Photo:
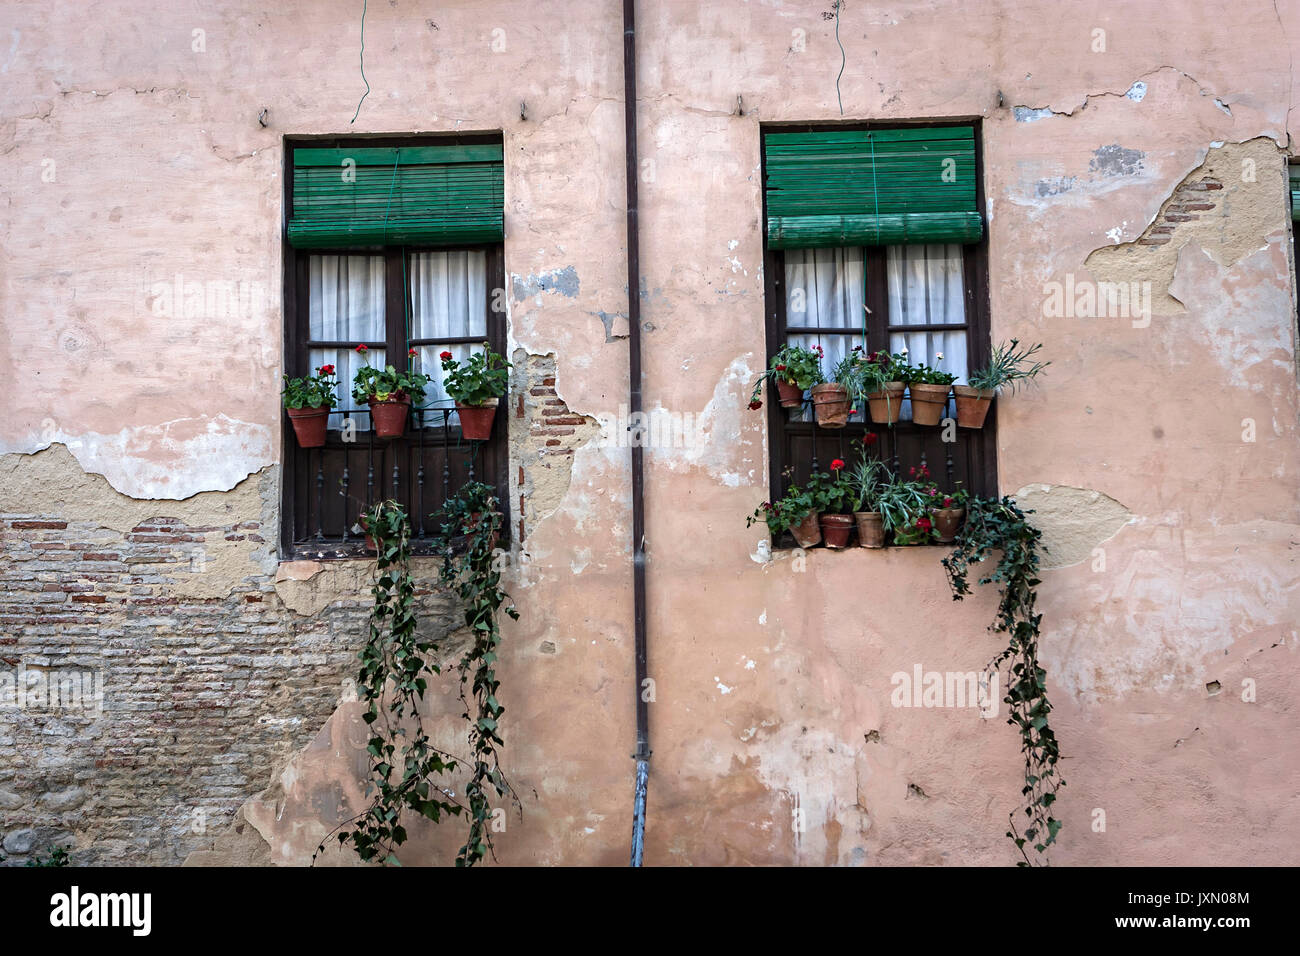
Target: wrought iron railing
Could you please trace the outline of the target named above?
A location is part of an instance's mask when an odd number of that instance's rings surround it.
[[[388,498],[404,504],[412,521],[412,548],[417,552],[431,550],[431,538],[441,529],[433,514],[464,483],[480,480],[498,487],[498,495],[504,499],[502,456],[506,422],[495,422],[493,442],[465,440],[452,420],[455,408],[434,406],[409,409],[406,432],[399,438],[380,438],[371,426],[369,408],[337,409],[330,412],[326,446],[310,449],[294,448],[297,459],[288,502],[292,523],[291,549],[299,557],[347,557],[366,553],[365,534],[358,521],[371,505]],[[508,517],[502,531],[509,531]]]

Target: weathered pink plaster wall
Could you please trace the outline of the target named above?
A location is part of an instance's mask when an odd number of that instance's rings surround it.
[[[1044,654],[1065,758],[1058,863],[1210,864],[1300,861],[1300,759],[1297,755],[1297,395],[1293,264],[1285,187],[1300,9],[1273,3],[936,2],[844,5],[839,31],[847,62],[840,86],[844,119],[982,119],[994,338],[1040,341],[1053,364],[1041,387],[1000,405],[1000,488],[1038,506],[1057,565],[1043,575]],[[360,3],[221,3],[193,11],[155,4],[10,3],[0,13],[1,312],[7,333],[0,354],[0,452],[31,453],[57,441],[126,496],[174,498],[229,488],[279,461],[281,140],[283,135],[502,129],[505,143],[507,280],[573,267],[580,289],[510,297],[511,350],[555,355],[558,392],[577,414],[616,416],[627,395],[620,3],[378,3],[367,13],[365,65],[371,90],[356,121]],[[643,303],[647,406],[699,417],[701,443],[647,452],[652,766],[647,863],[1010,864],[1015,851],[1002,835],[1022,784],[1015,731],[970,709],[891,707],[894,672],[977,670],[998,651],[991,594],[952,603],[934,549],[765,559],[742,517],[768,495],[764,417],[745,411],[749,383],[765,362],[759,123],[839,121],[831,2],[641,0],[638,5]],[[507,627],[505,764],[525,810],[496,841],[503,863],[625,863],[631,823],[633,708],[627,449],[582,446],[557,505],[530,527],[511,579],[523,619]],[[303,862],[357,786],[356,704],[347,704],[245,814],[279,862]],[[1217,157],[1256,163],[1255,178],[1232,180],[1206,230],[1174,234],[1175,261],[1089,259],[1097,249],[1138,242],[1183,178]],[[1044,283],[1098,278],[1084,262],[1156,285],[1151,322],[1044,316]],[[233,315],[192,314],[160,300],[176,280],[248,290]],[[460,831],[419,837],[412,860],[445,860]],[[434,709],[453,721],[460,709],[453,695]]]

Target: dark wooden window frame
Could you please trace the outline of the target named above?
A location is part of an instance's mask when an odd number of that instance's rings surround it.
[[[869,430],[880,436],[875,451],[890,464],[896,458],[902,472],[921,462],[921,453],[938,450],[938,455],[925,454],[925,461],[942,488],[946,482],[946,453],[953,449],[941,447],[941,426],[917,426],[905,421],[891,427],[868,422],[852,422],[838,430],[821,429],[812,421],[793,421],[770,393],[764,397],[768,415],[769,443],[769,478],[771,501],[781,497],[792,481],[802,481],[814,462],[824,471],[834,456],[851,463],[856,459],[855,443]],[[889,333],[950,329],[967,331],[967,363],[971,370],[986,364],[992,355],[988,269],[988,231],[980,242],[963,246],[963,276],[966,322],[958,326],[889,326],[885,247],[864,247],[868,351],[889,348]],[[995,401],[981,430],[957,429],[957,447],[965,466],[954,470],[954,478],[975,495],[998,496],[996,445],[997,418]],[[784,251],[765,248],[764,259],[767,355],[773,355],[787,342],[787,325]],[[763,124],[761,132],[811,132],[828,130],[971,125],[975,133],[977,209],[986,222],[981,127],[968,119],[909,123],[896,121],[861,124]],[[791,447],[800,441],[812,444],[813,457],[795,456]],[[794,546],[788,533],[773,542],[778,547]],[[824,329],[827,334],[844,334],[844,329]],[[766,196],[764,191],[763,223],[767,221]],[[786,477],[787,468],[795,471],[793,480]],[[762,182],[766,182],[765,150]],[[950,399],[948,414],[955,412]]]
[[[407,467],[399,469],[399,498],[408,497],[413,524],[413,552],[430,553],[428,539],[437,524],[427,517],[441,502],[445,476],[450,479],[449,491],[471,476],[496,487],[503,514],[502,543],[508,547],[510,520],[508,476],[508,414],[503,400],[489,442],[462,442],[457,425],[444,430],[440,413],[427,413],[423,430],[417,428],[414,414],[403,439],[377,439],[368,432],[368,415],[357,415],[356,442],[344,443],[337,428],[341,417],[332,416],[325,449],[300,449],[286,415],[282,417],[283,466],[280,556],[285,559],[367,558],[370,554],[360,537],[345,529],[342,535],[316,536],[323,516],[334,508],[322,505],[326,495],[341,494],[334,482],[323,482],[325,456],[379,448],[386,472],[375,479],[373,499],[381,499],[391,491],[391,461],[404,461]],[[486,251],[485,313],[487,318],[487,342],[498,354],[506,352],[506,314],[498,309],[505,284],[503,245],[499,243],[435,247],[419,246],[353,247],[296,250],[287,240],[287,223],[292,205],[294,151],[299,148],[393,147],[501,143],[500,134],[473,133],[455,136],[285,138],[284,217],[282,228],[284,313],[285,317],[284,370],[291,378],[309,374],[311,348],[353,348],[360,343],[311,340],[309,333],[309,256],[314,255],[383,255],[385,259],[385,341],[364,343],[370,348],[385,348],[385,362],[402,371],[409,369],[408,347],[433,344],[481,343],[482,336],[406,340],[407,286],[411,275],[410,256],[424,251]],[[417,473],[427,454],[443,448],[449,476],[440,468],[424,477],[428,491],[420,495]],[[368,496],[368,474],[359,474],[350,483],[349,500],[342,503],[345,514]],[[350,382],[340,382],[340,410],[354,409]]]

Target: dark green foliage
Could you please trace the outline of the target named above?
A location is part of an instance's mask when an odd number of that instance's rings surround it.
[[[1035,611],[1041,532],[1028,521],[1013,499],[1005,496],[1000,500],[974,498],[969,502],[965,524],[950,555],[943,560],[956,601],[972,591],[967,577],[970,569],[996,554],[1000,555],[991,573],[978,579],[980,584],[997,583],[1000,597],[997,619],[989,629],[1008,634],[1008,646],[988,665],[991,671],[1010,661],[1005,702],[1011,707],[1008,722],[1019,729],[1025,762],[1024,811],[1029,820],[1022,837],[1013,822],[1007,836],[1013,840],[1024,859],[1020,866],[1032,865],[1024,848],[1028,842],[1041,856],[1055,840],[1062,824],[1050,814],[1059,789],[1066,784],[1058,771],[1059,745],[1048,721],[1052,708],[1047,696],[1046,673],[1039,663],[1038,648],[1042,615]]]
[[[458,664],[472,753],[471,775],[465,791],[468,802],[469,834],[457,857],[456,866],[472,866],[483,859],[492,847],[489,822],[492,811],[489,793],[514,799],[514,794],[499,767],[500,723],[504,708],[497,699],[500,684],[495,669],[500,636],[497,613],[502,610],[516,620],[519,616],[501,587],[501,573],[494,554],[502,519],[493,487],[480,482],[470,482],[441,508],[441,533],[435,541],[446,556],[441,575],[442,582],[455,589],[462,602],[465,625],[470,629],[473,642]]]
[[[340,844],[350,842],[360,859],[400,865],[395,852],[408,838],[402,815],[409,810],[436,823],[446,814],[457,815],[464,809],[434,782],[436,777],[456,769],[456,762],[433,746],[423,727],[419,704],[427,687],[427,676],[439,674],[437,643],[419,636],[414,608],[414,579],[410,570],[410,525],[404,509],[392,500],[382,502],[365,512],[364,525],[377,546],[377,578],[371,590],[374,600],[368,641],[359,654],[358,688],[368,706],[364,718],[371,730],[367,746],[370,762],[370,807],[349,822],[354,828],[337,833]],[[313,855],[313,861],[324,849],[324,841]]]

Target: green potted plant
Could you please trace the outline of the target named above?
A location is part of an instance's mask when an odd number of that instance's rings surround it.
[[[440,520],[442,534],[450,543],[479,531],[491,531],[488,541],[490,549],[495,549],[499,542],[500,534],[499,530],[503,517],[500,512],[500,503],[495,487],[480,481],[471,481],[461,486],[455,495],[430,517]]]
[[[775,502],[763,502],[746,520],[747,528],[760,520],[765,522],[772,536],[778,537],[789,529],[799,547],[809,548],[821,542],[816,499],[812,489],[792,485],[781,499]]]
[[[861,457],[849,475],[853,493],[852,509],[858,532],[858,546],[869,548],[884,548],[885,530],[878,504],[880,492],[889,479],[886,467],[878,458],[868,456],[867,449],[878,441],[874,432],[868,432],[863,436]]]
[[[511,364],[485,344],[482,350],[474,352],[464,363],[458,362],[449,351],[441,352],[440,358],[444,376],[443,386],[449,397],[455,401],[463,437],[468,440],[486,440],[490,438],[499,399],[507,393]]]
[[[894,542],[899,545],[915,545],[936,543],[937,537],[932,510],[939,505],[941,498],[927,466],[923,464],[909,469],[909,481],[905,483],[907,490],[907,508],[894,532]]]
[[[876,502],[886,532],[892,534],[894,543],[898,545],[910,545],[928,543],[933,539],[933,523],[928,515],[931,499],[924,483],[913,480],[904,480],[895,474],[881,486],[877,495]],[[916,474],[918,469],[912,468],[912,475]]]
[[[769,381],[776,385],[781,406],[785,408],[801,407],[805,391],[823,382],[820,351],[787,344],[778,351],[769,364],[769,368],[760,374],[754,385],[749,408],[758,409],[762,407],[761,394],[764,383]]]
[[[968,490],[960,488],[950,493],[937,496],[938,505],[930,510],[939,543],[953,543],[966,513],[966,504],[969,498]]]
[[[821,535],[827,548],[841,549],[847,546],[854,523],[853,515],[854,489],[851,477],[845,470],[845,461],[837,458],[830,463],[830,473],[817,473],[810,478],[809,487],[812,491],[817,505]]]
[[[328,416],[337,403],[337,381],[334,377],[335,365],[318,366],[315,375],[291,379],[285,374],[282,401],[293,427],[299,446],[305,448],[321,447],[325,444]]]
[[[845,427],[853,408],[853,397],[860,392],[860,368],[863,363],[859,356],[860,349],[854,348],[834,367],[830,381],[813,386],[811,392],[817,423],[821,428],[835,429]],[[820,346],[815,346],[820,355]]]
[[[939,424],[946,409],[949,394],[956,375],[921,364],[910,369],[908,381],[909,396],[912,404],[911,411],[913,424],[930,426]],[[937,358],[942,360],[942,353],[937,353]]]
[[[906,384],[911,374],[905,350],[902,354],[892,355],[886,352],[876,352],[869,355],[861,371],[861,386],[868,404],[872,420],[877,423],[891,425],[898,421]]]
[[[969,375],[969,385],[955,385],[953,389],[956,399],[958,427],[977,429],[982,428],[993,397],[1005,387],[1014,393],[1020,384],[1032,381],[1051,363],[1034,361],[1033,357],[1042,347],[1041,343],[1021,350],[1017,338],[996,346],[989,364]]]
[[[376,436],[382,438],[400,437],[405,431],[409,409],[413,400],[423,400],[429,376],[413,371],[399,372],[390,364],[381,370],[366,364],[357,369],[354,375],[352,393],[354,400],[370,407],[373,429]],[[356,352],[368,359],[368,350],[365,345],[357,345]],[[412,357],[417,353],[412,348],[408,354]]]

